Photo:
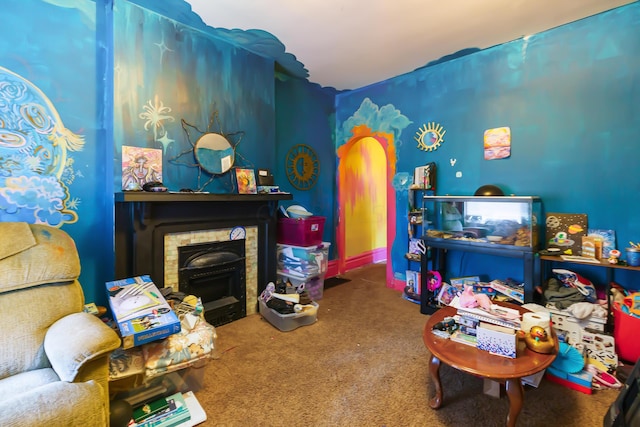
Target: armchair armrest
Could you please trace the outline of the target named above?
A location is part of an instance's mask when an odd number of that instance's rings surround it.
[[[81,368],[87,363],[113,351],[122,344],[118,335],[93,314],[81,312],[69,315],[56,321],[48,330],[45,336],[44,345],[45,352],[53,368],[62,381],[73,382]]]

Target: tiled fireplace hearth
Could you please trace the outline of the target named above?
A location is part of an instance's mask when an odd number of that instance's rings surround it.
[[[132,192],[115,194],[115,235],[115,279],[148,274],[159,287],[170,287],[179,292],[179,268],[178,253],[182,248],[228,241],[237,237],[231,231],[240,226],[244,231],[244,272],[243,279],[246,283],[246,315],[257,312],[257,298],[268,282],[276,280],[276,234],[278,201],[292,199],[290,194],[247,195],[231,194],[155,193]]]

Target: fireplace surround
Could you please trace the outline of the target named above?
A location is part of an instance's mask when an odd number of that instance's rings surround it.
[[[291,194],[226,194],[125,192],[115,194],[115,279],[149,274],[158,287],[170,286],[179,291],[179,260],[168,262],[174,256],[166,242],[178,242],[182,239],[187,239],[186,245],[231,241],[233,237],[230,231],[238,227],[246,228],[245,253],[245,314],[257,313],[257,297],[270,281],[276,281],[276,234],[278,201],[292,199]],[[178,258],[180,243],[172,243]],[[171,271],[165,271],[167,265]]]
[[[178,284],[180,292],[199,296],[203,304],[205,320],[216,327],[228,323],[246,316],[246,272],[245,239],[225,241],[215,241],[178,247]]]

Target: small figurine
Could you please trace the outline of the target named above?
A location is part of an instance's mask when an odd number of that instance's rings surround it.
[[[546,331],[543,327],[539,326],[533,326],[528,333],[526,333],[524,337],[525,343],[529,349],[538,353],[542,353],[547,354],[553,352],[555,345],[553,338],[549,337]]]
[[[608,261],[610,264],[618,264],[619,260],[620,255],[621,257],[621,252],[618,250],[612,250],[609,252],[609,256]]]

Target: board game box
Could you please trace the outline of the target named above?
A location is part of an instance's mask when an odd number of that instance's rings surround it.
[[[156,286],[148,275],[129,278],[107,282],[106,286],[109,297],[109,302],[114,318],[118,325],[122,339],[122,348],[126,349],[167,337],[181,331],[181,325],[178,318]]]

